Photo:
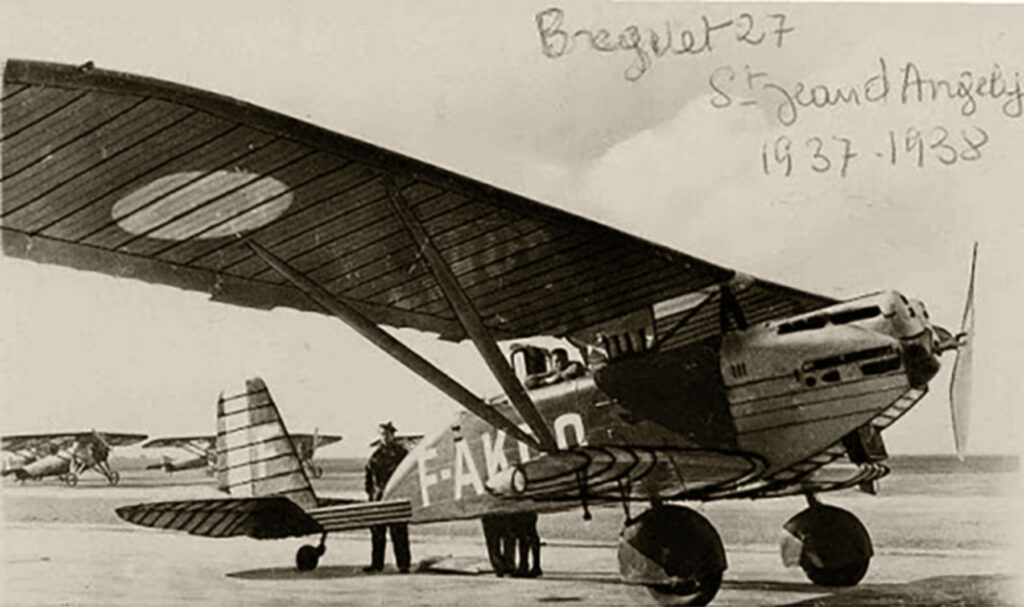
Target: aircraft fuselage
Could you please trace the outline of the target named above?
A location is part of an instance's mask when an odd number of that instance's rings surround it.
[[[797,465],[839,444],[857,430],[873,424],[876,432],[891,423],[893,405],[912,389],[923,389],[938,369],[936,337],[922,305],[891,291],[866,296],[809,313],[763,323],[667,351],[649,352],[610,361],[581,377],[530,390],[530,395],[562,450],[577,446],[667,449],[686,454],[677,465],[657,467],[642,482],[660,488],[658,494],[686,496],[694,486],[726,483],[750,471],[735,460],[760,462],[759,476],[776,482],[796,475]],[[400,465],[385,491],[385,499],[409,499],[413,504],[413,522],[468,518],[505,511],[565,509],[568,503],[542,497],[509,499],[487,485],[512,467],[544,456],[464,411],[444,430],[422,442]],[[500,413],[515,419],[515,414],[504,396],[489,401]]]
[[[68,474],[71,470],[72,455],[66,451],[42,457],[16,470],[15,473],[19,478],[44,478],[50,476],[58,476]]]

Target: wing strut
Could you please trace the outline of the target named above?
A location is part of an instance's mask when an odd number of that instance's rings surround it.
[[[720,287],[720,320],[721,330],[724,335],[729,329],[729,324],[728,317],[731,315],[739,330],[746,330],[748,326],[742,309],[730,285],[723,283]]]
[[[389,198],[395,211],[426,260],[432,273],[462,325],[512,404],[538,439],[542,450],[553,451],[557,449],[553,436],[503,354],[459,283],[451,269],[438,252],[422,225],[409,208],[408,204],[390,177],[385,177],[384,184]]]
[[[249,248],[275,271],[329,312],[347,324],[368,340],[473,413],[492,425],[518,440],[539,450],[537,441],[460,384],[347,304],[331,294],[322,287],[252,240],[245,240]]]

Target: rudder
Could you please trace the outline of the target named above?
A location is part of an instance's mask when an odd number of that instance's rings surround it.
[[[246,380],[244,390],[236,394],[220,394],[217,408],[216,471],[218,488],[235,497],[253,497],[284,496],[305,509],[316,508],[318,501],[277,408],[263,380],[259,378]]]

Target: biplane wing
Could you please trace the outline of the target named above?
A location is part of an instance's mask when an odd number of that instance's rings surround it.
[[[6,451],[20,451],[26,449],[34,449],[43,445],[54,444],[60,444],[76,440],[90,439],[99,435],[108,446],[114,447],[127,446],[146,440],[147,435],[132,433],[112,433],[88,431],[83,432],[31,434],[13,435],[7,435],[0,438],[0,448]]]
[[[5,66],[2,108],[2,239],[6,255],[208,292],[217,301],[262,308],[281,306],[320,312],[324,311],[266,265],[246,243],[256,242],[377,324],[420,329],[454,341],[468,337],[423,250],[428,238],[486,327],[496,339],[541,335],[568,336],[639,310],[654,310],[659,330],[671,330],[679,298],[732,279],[736,272],[413,159],[229,98],[165,82],[91,68],[10,59]],[[735,294],[750,323],[831,304],[830,299],[753,279]],[[705,306],[672,339],[696,339],[720,331],[716,306]]]

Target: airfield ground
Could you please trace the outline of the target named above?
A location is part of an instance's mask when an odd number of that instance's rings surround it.
[[[138,502],[217,495],[208,478],[198,471],[169,476],[122,466],[122,485],[108,488],[99,478],[86,476],[77,488],[66,488],[54,480],[22,485],[6,481],[3,488],[2,568],[0,594],[4,605],[278,605],[282,604],[435,605],[517,605],[564,602],[583,604],[657,604],[646,589],[619,581],[614,544],[624,516],[620,508],[597,508],[591,522],[583,522],[579,511],[541,517],[540,531],[547,544],[543,552],[544,577],[536,580],[499,579],[489,574],[478,521],[412,527],[412,551],[423,571],[404,576],[390,570],[375,576],[361,573],[368,556],[368,533],[358,532],[331,535],[319,570],[300,574],[291,565],[301,539],[259,542],[245,538],[215,540],[130,526],[114,516],[113,507]],[[730,567],[714,605],[1024,605],[1018,584],[1022,560],[1013,547],[1023,543],[1018,473],[1013,466],[917,459],[893,463],[894,473],[882,481],[882,495],[871,496],[849,491],[825,497],[824,501],[852,510],[872,532],[876,553],[866,579],[856,588],[834,590],[811,585],[799,569],[783,569],[776,546],[781,524],[804,506],[800,498],[712,503],[697,507],[716,525],[726,545]],[[359,484],[358,465],[334,461],[316,487],[323,494],[357,494]]]

